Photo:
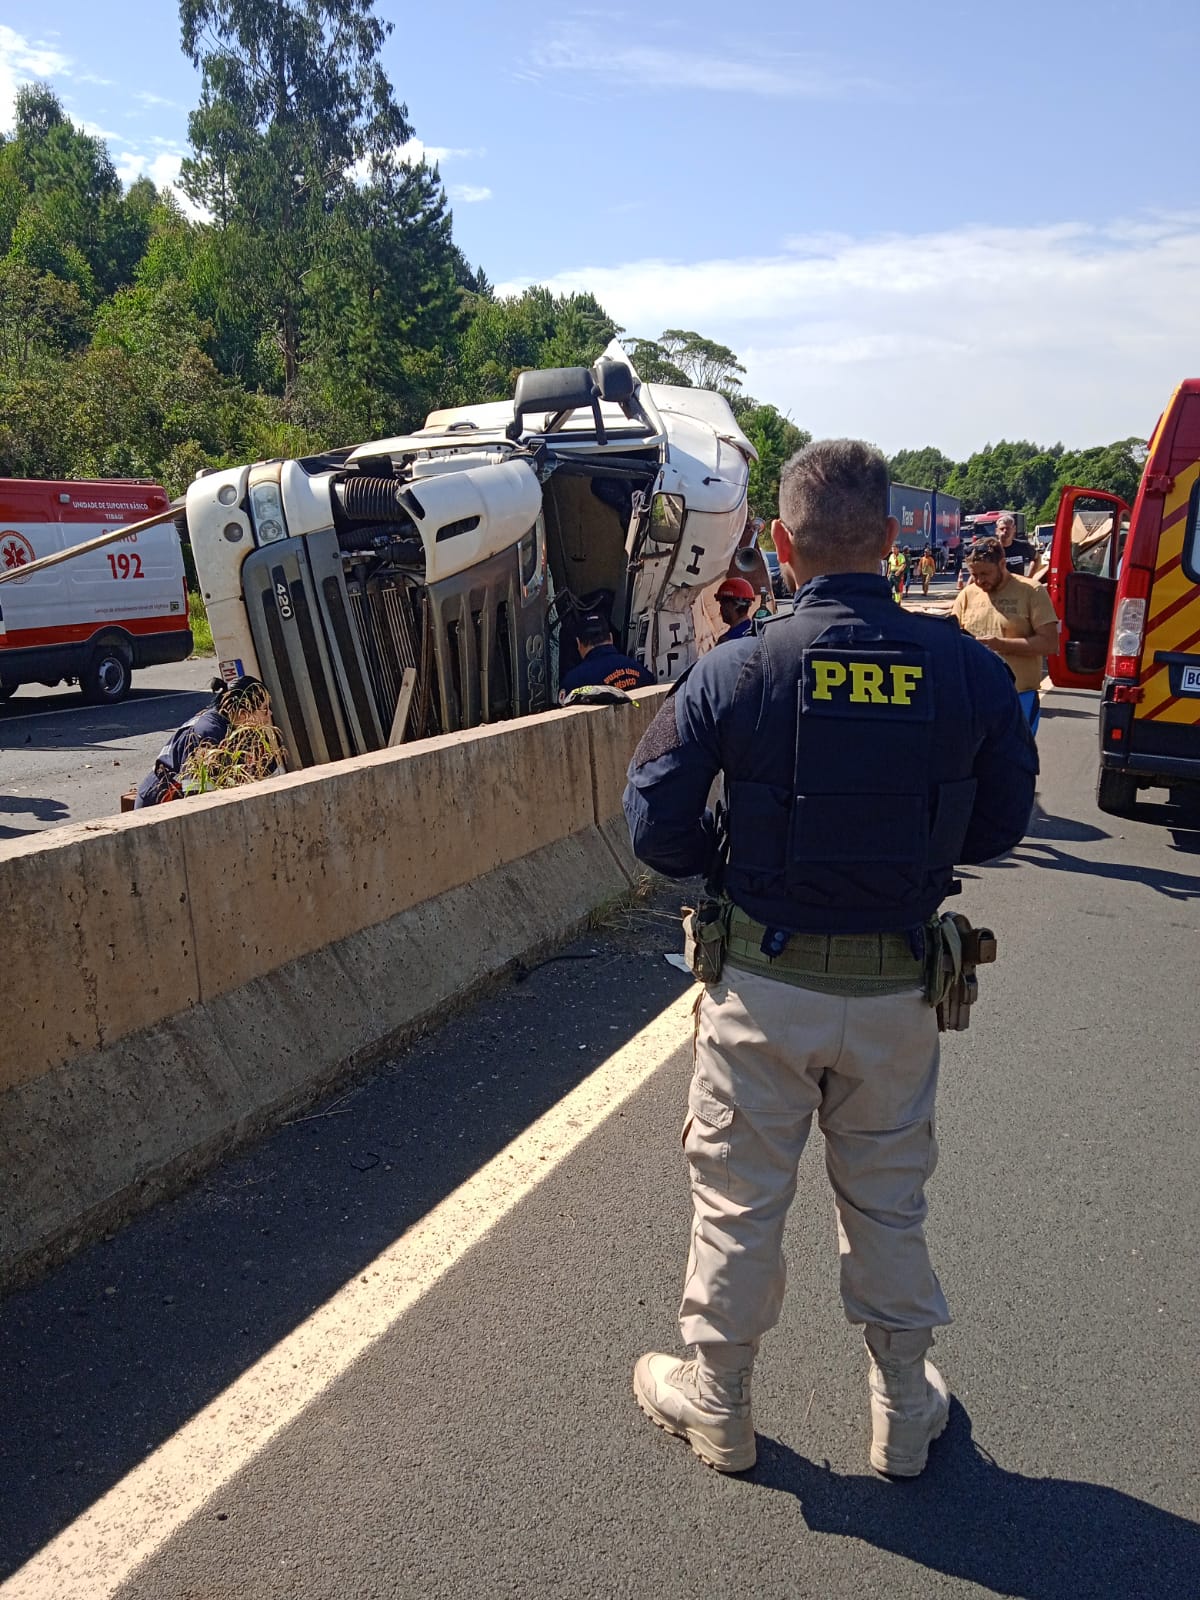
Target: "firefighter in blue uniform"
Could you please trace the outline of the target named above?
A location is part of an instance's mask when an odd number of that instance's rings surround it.
[[[635,1397],[649,1416],[721,1471],[744,1471],[756,1460],[749,1382],[760,1339],[779,1317],[784,1287],[782,1232],[813,1114],[819,1118],[837,1213],[843,1308],[868,1345],[872,1466],[894,1477],[919,1474],[949,1414],[946,1384],[925,1354],[949,1313],[926,1249],[924,1184],[937,1159],[933,1127],[939,1044],[929,952],[941,950],[938,912],[958,863],[979,863],[1011,849],[1023,835],[1032,806],[1038,759],[1005,664],[946,621],[898,609],[879,567],[895,537],[884,458],[863,442],[815,442],[789,460],[782,475],[775,547],[796,589],[794,613],[761,625],[760,634],[707,653],[677,685],[637,746],[624,805],[637,857],[672,878],[709,873],[723,861],[723,890],[706,930],[718,936],[695,968],[703,978],[685,1134],[694,1216],[679,1326],[695,1358],[643,1355],[634,1372]],[[725,818],[705,809],[716,774],[723,774]]]
[[[726,631],[718,638],[717,643],[724,644],[748,636],[754,632],[755,622],[750,613],[756,598],[756,594],[752,584],[746,579],[738,577],[725,579],[718,588],[715,596]]]
[[[605,686],[627,692],[635,688],[653,685],[656,680],[639,662],[615,649],[609,620],[601,613],[588,613],[581,618],[576,635],[581,661],[562,676],[559,691],[559,703],[564,705],[574,690],[585,687]]]

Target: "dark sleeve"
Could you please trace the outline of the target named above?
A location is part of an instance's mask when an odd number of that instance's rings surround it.
[[[972,770],[977,786],[973,811],[959,860],[964,864],[980,864],[1009,851],[1025,836],[1032,808],[1039,766],[1036,746],[1020,704],[1011,674],[1002,660],[971,639],[964,639],[965,663],[983,735]]]
[[[166,747],[169,752],[167,763],[174,774],[178,775],[187,759],[200,744],[219,744],[229,730],[228,720],[213,708],[203,712],[178,728]]]
[[[722,765],[719,720],[731,705],[746,648],[732,647],[708,653],[680,679],[641,739],[629,767],[624,807],[635,855],[648,866],[670,878],[684,878],[707,872],[711,865],[716,833],[714,819],[706,804],[714,780]],[[754,651],[756,642],[748,639],[744,645]]]

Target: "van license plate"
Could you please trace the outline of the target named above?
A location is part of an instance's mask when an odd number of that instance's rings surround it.
[[[1184,694],[1195,694],[1200,695],[1200,665],[1183,667],[1181,675],[1180,692]]]

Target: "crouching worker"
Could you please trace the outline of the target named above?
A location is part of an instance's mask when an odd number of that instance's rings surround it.
[[[229,685],[219,678],[212,681],[213,702],[179,727],[160,751],[152,770],[138,786],[134,809],[167,802],[187,794],[237,786],[283,771],[286,764],[280,736],[272,725],[270,701],[266,687],[256,678],[244,675]]]
[[[784,1293],[783,1229],[814,1116],[820,1126],[838,1220],[841,1293],[847,1320],[863,1329],[869,1359],[870,1464],[884,1475],[916,1476],[949,1416],[947,1385],[925,1355],[949,1313],[925,1243],[925,1182],[935,1166],[934,1107],[939,1061],[938,1026],[926,935],[960,863],[985,862],[1022,838],[1033,800],[1037,755],[1005,663],[941,620],[897,607],[880,569],[898,530],[888,511],[888,468],[881,454],[859,441],[811,443],[783,467],[774,543],[795,594],[795,611],[701,657],[658,711],[633,755],[624,802],[636,856],[674,879],[707,873],[715,895],[689,918],[694,970],[702,978],[684,1142],[694,1211],[679,1325],[691,1359],[654,1351],[637,1362],[634,1396],[651,1419],[720,1471],[741,1472],[756,1462],[750,1380],[761,1340],[779,1319]],[[728,830],[705,808],[716,775],[723,774]]]
[[[577,639],[580,662],[564,674],[560,682],[559,705],[565,705],[575,690],[592,686],[606,686],[627,692],[636,688],[653,685],[656,680],[639,662],[617,650],[609,621],[603,614],[594,612],[583,616],[579,624]]]

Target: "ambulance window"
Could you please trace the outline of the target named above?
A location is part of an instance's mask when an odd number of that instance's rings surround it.
[[[1187,575],[1193,582],[1200,583],[1200,478],[1191,491],[1188,509],[1187,523],[1183,543],[1182,565]]]

